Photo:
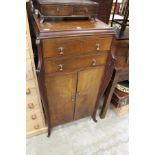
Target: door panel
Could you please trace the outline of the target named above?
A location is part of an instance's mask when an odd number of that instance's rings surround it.
[[[77,78],[77,73],[73,73],[71,74],[67,74],[54,76],[50,78],[46,78],[46,83],[47,93],[49,108],[50,113],[51,125],[54,126],[68,122],[73,121],[74,109],[75,101],[72,101],[72,96],[74,99],[75,95]]]
[[[92,69],[78,72],[78,81],[76,97],[76,103],[74,119],[76,120],[87,116],[91,116],[93,113],[95,106],[99,90],[99,88],[101,83],[102,75],[103,77],[105,67],[103,66],[99,66],[101,67],[96,67]]]

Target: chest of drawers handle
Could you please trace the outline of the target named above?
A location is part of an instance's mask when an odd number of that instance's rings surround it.
[[[37,118],[36,114],[35,114],[31,116],[32,120],[36,120]]]
[[[34,108],[34,104],[33,103],[29,103],[28,106],[31,110],[32,109]]]
[[[96,66],[96,59],[93,59],[92,62],[92,66]]]
[[[35,125],[34,128],[35,129],[39,129],[39,125]]]
[[[64,54],[64,47],[59,47],[58,50],[59,54],[62,55]]]
[[[98,42],[96,45],[96,50],[99,51],[100,49],[100,44]]]
[[[30,94],[30,89],[28,87],[26,90],[26,95]]]
[[[59,64],[58,66],[58,70],[61,71],[65,70],[63,69],[64,65],[63,64]]]

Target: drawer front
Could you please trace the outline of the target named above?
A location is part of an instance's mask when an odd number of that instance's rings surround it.
[[[97,7],[95,6],[75,6],[74,9],[74,13],[72,14],[82,16],[95,15],[97,12]]]
[[[71,58],[55,60],[47,60],[44,62],[45,68],[45,73],[47,74],[57,72],[68,71],[72,70],[79,69],[87,67],[92,67],[106,64],[106,61],[108,56],[108,52],[105,53],[96,55],[86,56],[71,57]]]
[[[33,79],[34,75],[33,77],[33,73],[31,61],[32,60],[28,59],[26,61],[26,79],[29,80]]]
[[[62,5],[64,6],[60,5],[41,5],[40,9],[41,13],[45,16],[71,16],[73,13],[73,7],[72,6],[68,6]]]
[[[42,45],[43,53],[44,58],[55,57],[61,57],[69,55],[75,55],[93,53],[99,53],[105,51],[110,50],[112,39],[111,37],[101,38],[103,37],[84,37],[80,38],[76,37],[69,37],[71,38],[67,38],[49,39],[45,39],[42,41]]]
[[[36,88],[35,81],[33,80],[27,80],[26,83],[26,87],[29,88]]]
[[[42,116],[41,111],[39,110],[35,110],[37,111],[33,111],[27,112],[26,117],[26,121],[27,125],[26,123],[27,131],[27,132],[35,130],[38,130],[44,127]]]
[[[26,31],[26,58],[29,59],[30,59],[30,52],[28,40],[28,35]]]
[[[39,108],[39,100],[35,89],[31,89],[31,95],[27,95],[26,98],[26,110],[29,111],[35,110]]]
[[[30,99],[34,96],[37,96],[37,90],[34,88],[28,88],[27,86],[26,91],[26,98],[30,101],[32,100]]]

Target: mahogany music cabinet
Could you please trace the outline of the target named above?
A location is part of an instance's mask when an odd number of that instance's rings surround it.
[[[40,91],[41,96],[47,122],[48,126],[48,137],[51,131],[51,127],[55,126],[83,118],[88,116],[92,116],[93,120],[96,121],[96,113],[99,101],[101,95],[105,90],[110,79],[110,75],[112,74],[113,59],[111,53],[111,45],[114,33],[112,28],[109,27],[109,26],[97,19],[95,23],[90,20],[79,19],[67,21],[46,21],[41,24],[39,18],[35,15],[33,15],[33,26],[35,34],[38,56],[38,63],[37,72]]]

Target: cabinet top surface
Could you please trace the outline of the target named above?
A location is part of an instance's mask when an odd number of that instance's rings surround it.
[[[94,4],[99,4],[95,2],[90,0],[36,0],[40,3],[38,4],[81,4],[79,5],[87,4],[91,4],[89,5]]]
[[[36,23],[37,30],[39,34],[39,35],[44,34],[49,34],[54,35],[56,33],[63,34],[64,32],[67,36],[68,32],[70,34],[78,34],[90,33],[94,33],[98,31],[106,33],[114,34],[113,30],[114,29],[108,26],[108,25],[97,19],[96,18],[96,22],[88,20],[77,20],[59,21],[46,21],[42,23],[40,23],[39,18],[35,15],[33,15],[34,19],[34,23]]]

